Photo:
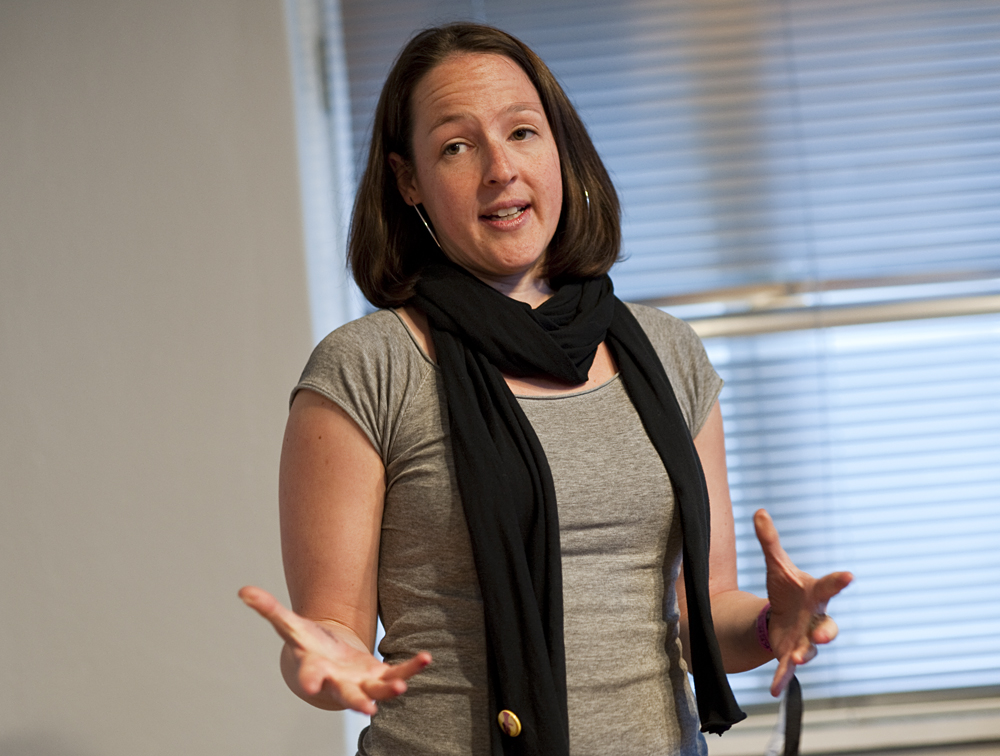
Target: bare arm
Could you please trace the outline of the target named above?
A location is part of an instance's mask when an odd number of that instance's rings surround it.
[[[385,486],[384,470],[379,454],[355,422],[338,405],[311,391],[299,391],[291,407],[282,448],[279,483],[279,499],[283,561],[292,609],[309,618],[334,625],[355,637],[362,647],[373,651],[376,628],[378,551]]]
[[[710,499],[711,518],[710,577],[709,583],[713,620],[726,673],[736,673],[757,667],[775,657],[781,660],[771,688],[772,695],[780,695],[797,665],[805,663],[816,655],[815,644],[830,642],[837,634],[836,624],[824,614],[827,602],[852,580],[850,573],[833,573],[817,580],[795,567],[782,548],[770,517],[762,509],[755,514],[755,525],[767,565],[767,584],[771,606],[770,639],[774,654],[763,650],[756,637],[756,620],[767,600],[739,590],[737,583],[735,536],[725,457],[724,434],[720,407],[717,401],[694,443],[703,467]],[[682,572],[677,584],[681,615],[681,634],[686,660],[690,666],[686,604]],[[823,615],[822,621],[815,623],[812,618]]]
[[[340,407],[314,392],[302,391],[295,398],[289,416],[282,450],[279,490],[283,558],[293,612],[281,606],[271,595],[257,588],[244,588],[239,595],[271,623],[285,641],[281,667],[287,684],[299,697],[322,709],[352,708],[370,714],[375,711],[375,702],[404,692],[407,679],[430,663],[430,655],[422,653],[397,666],[386,665],[373,657],[376,626],[378,553],[384,492],[384,470],[380,457],[360,428]]]

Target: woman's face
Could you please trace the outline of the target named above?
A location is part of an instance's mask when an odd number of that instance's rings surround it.
[[[390,155],[400,191],[408,203],[424,205],[445,255],[488,283],[499,284],[537,280],[561,214],[562,190],[559,154],[538,93],[522,69],[507,57],[489,54],[462,53],[453,55],[428,72],[417,85],[412,96],[413,162],[407,165],[397,154]]]

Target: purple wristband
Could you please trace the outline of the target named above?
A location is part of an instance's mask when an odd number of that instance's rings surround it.
[[[770,616],[770,610],[771,606],[769,602],[761,609],[756,621],[756,627],[757,639],[761,647],[769,653],[774,653],[769,641],[768,627]]]

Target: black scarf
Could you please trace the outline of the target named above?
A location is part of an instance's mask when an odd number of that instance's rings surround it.
[[[634,316],[614,294],[608,276],[565,284],[537,310],[505,296],[456,266],[432,263],[423,272],[412,303],[428,316],[447,399],[456,476],[470,535],[485,611],[491,717],[506,709],[516,714],[523,728],[518,738],[503,736],[494,719],[491,729],[494,756],[569,756],[560,543],[554,484],[541,444],[502,375],[547,376],[571,385],[585,383],[598,346],[606,339],[628,394],[670,477],[681,518],[684,571],[696,695],[703,730],[720,734],[743,718],[725,676],[711,618],[708,583],[710,513],[703,474],[691,436],[659,358]]]

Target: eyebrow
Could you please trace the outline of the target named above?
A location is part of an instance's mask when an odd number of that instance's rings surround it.
[[[466,111],[458,111],[443,116],[434,122],[427,133],[432,133],[437,129],[445,124],[465,119],[471,117],[470,113]],[[532,111],[540,115],[544,115],[544,110],[540,103],[538,105],[525,103],[514,103],[506,108],[502,113],[504,115],[527,111]]]

